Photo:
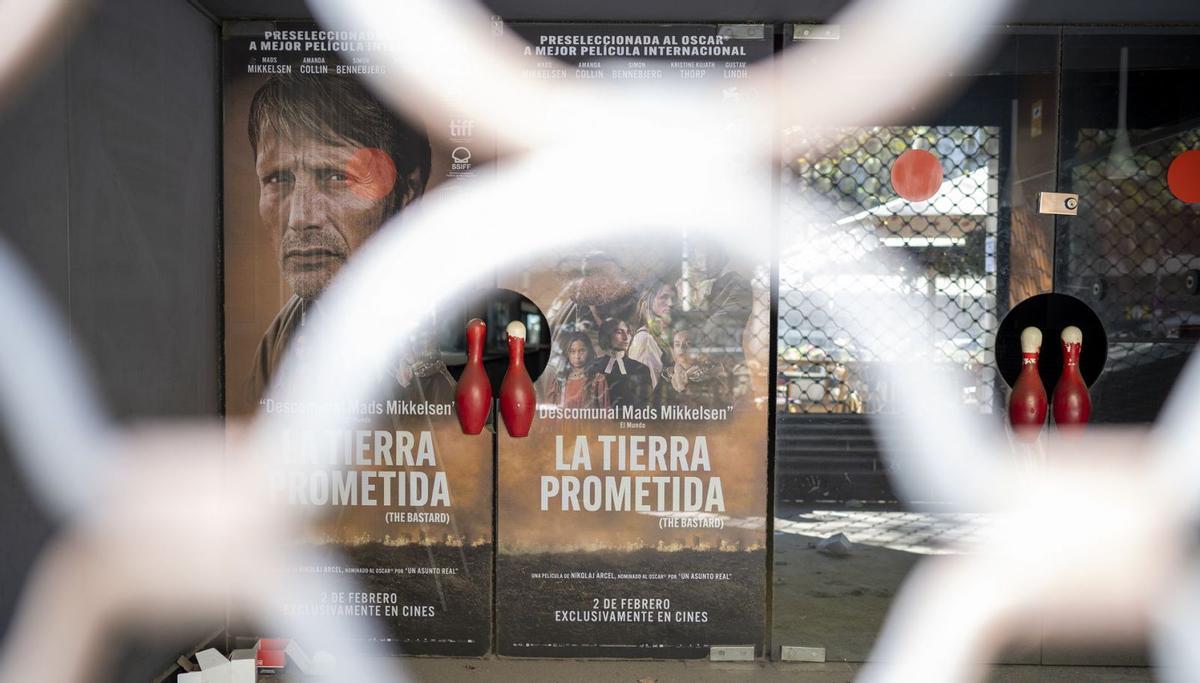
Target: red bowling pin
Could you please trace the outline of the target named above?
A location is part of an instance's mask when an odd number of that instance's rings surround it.
[[[524,363],[524,353],[526,329],[523,323],[517,320],[509,323],[506,329],[509,352],[509,364],[500,388],[500,411],[510,437],[527,437],[533,420],[536,401],[534,386]]]
[[[476,317],[467,323],[466,330],[468,356],[466,365],[457,385],[455,397],[458,419],[464,433],[473,435],[481,432],[491,409],[493,396],[490,382],[483,367],[482,358],[486,332],[486,323]]]
[[[1088,421],[1091,409],[1090,398],[1087,387],[1080,373],[1079,364],[1082,342],[1082,332],[1077,326],[1069,326],[1063,330],[1061,337],[1062,342],[1063,370],[1054,390],[1053,401],[1053,415],[1056,425],[1063,430],[1077,431]]]
[[[1031,442],[1037,438],[1046,420],[1048,409],[1047,395],[1038,371],[1038,365],[1042,340],[1042,333],[1037,327],[1027,327],[1021,332],[1020,339],[1022,355],[1022,368],[1009,398],[1008,417],[1014,432],[1021,440]]]

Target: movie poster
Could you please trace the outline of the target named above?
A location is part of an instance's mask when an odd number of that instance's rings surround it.
[[[231,418],[277,409],[267,392],[285,352],[299,353],[298,372],[322,359],[305,357],[306,322],[321,305],[321,294],[344,263],[391,217],[444,184],[476,174],[493,146],[477,138],[470,119],[411,122],[391,112],[359,81],[359,75],[384,70],[386,46],[369,35],[325,31],[312,24],[293,22],[245,22],[224,25],[224,235],[226,407]],[[453,411],[455,383],[439,351],[439,332],[448,322],[433,314],[406,343],[404,354],[379,372],[382,393],[341,408],[355,416],[356,429],[344,434],[290,433],[284,463],[327,464],[330,451],[342,467],[329,473],[286,472],[272,481],[272,499],[318,517],[300,542],[320,560],[312,566],[293,568],[304,575],[353,575],[358,592],[299,595],[280,608],[292,616],[371,620],[383,637],[378,650],[391,653],[481,655],[490,649],[491,615],[493,445],[490,427],[478,436],[463,435]],[[463,328],[450,318],[450,327],[460,342]],[[240,633],[235,622],[232,635],[288,635]]]
[[[765,615],[768,375],[770,307],[769,268],[710,241],[685,234],[599,240],[501,272],[500,285],[523,293],[545,311],[553,342],[549,363],[535,383],[538,408],[529,437],[513,438],[500,428],[498,440],[497,650],[507,656],[704,658],[712,645],[750,645],[761,655]],[[527,78],[546,80],[581,79],[652,82],[680,79],[715,82],[713,108],[727,108],[734,123],[740,102],[764,95],[744,88],[748,64],[771,53],[771,33],[762,26],[520,25],[509,27],[529,40]],[[745,230],[746,243],[769,244],[766,228]],[[768,162],[759,171],[764,184],[771,182]]]

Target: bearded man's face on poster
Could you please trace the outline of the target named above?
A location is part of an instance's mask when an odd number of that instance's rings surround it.
[[[389,156],[382,150],[360,146],[349,140],[335,144],[303,133],[287,137],[268,130],[263,136],[256,158],[256,171],[259,181],[259,213],[263,226],[269,231],[278,255],[281,273],[294,293],[304,299],[314,299],[329,283],[350,255],[377,230],[391,213],[392,190],[396,179],[396,169]]]

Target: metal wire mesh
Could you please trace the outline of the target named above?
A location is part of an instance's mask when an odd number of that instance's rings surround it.
[[[907,360],[869,351],[886,345],[855,338],[851,331],[833,321],[831,297],[821,293],[835,287],[864,294],[884,293],[926,303],[931,311],[928,322],[940,336],[930,353],[940,369],[956,377],[965,403],[977,405],[982,413],[994,410],[996,377],[990,348],[997,325],[996,253],[999,197],[1000,129],[993,126],[900,126],[793,132],[784,141],[795,149],[823,149],[820,155],[795,154],[784,169],[779,272],[777,406],[784,413],[873,413],[893,410],[892,392],[880,377],[879,364]],[[891,184],[891,169],[896,160],[909,149],[925,149],[937,156],[944,178],[934,196],[915,203],[899,197]],[[876,249],[903,249],[908,263],[888,273],[864,265],[861,257]],[[807,271],[802,256],[813,249],[840,267],[836,276]],[[820,237],[832,223],[839,228],[834,239]]]
[[[1076,296],[1091,305],[1104,324],[1110,340],[1141,341],[1200,337],[1200,207],[1174,198],[1167,184],[1167,169],[1178,154],[1200,146],[1200,129],[1192,127],[1181,130],[1125,133],[1131,138],[1129,146],[1118,142],[1119,131],[1084,127],[1075,133],[1073,161],[1066,174],[1072,192],[1079,194],[1079,215],[1060,224],[1056,248],[1056,290]]]

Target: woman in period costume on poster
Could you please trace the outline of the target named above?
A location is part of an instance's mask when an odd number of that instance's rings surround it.
[[[549,386],[547,397],[548,401],[563,408],[610,408],[609,397],[605,374],[595,364],[595,352],[590,338],[583,332],[565,332],[560,337],[561,350],[567,362]]]
[[[646,366],[650,370],[652,390],[657,388],[663,368],[670,364],[670,347],[669,330],[671,319],[671,312],[675,299],[675,287],[660,280],[653,280],[643,292],[637,304],[637,315],[640,326],[635,333],[629,345],[628,357]]]

